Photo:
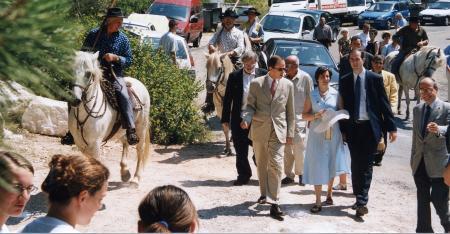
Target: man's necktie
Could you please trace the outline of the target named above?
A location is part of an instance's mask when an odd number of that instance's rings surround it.
[[[431,107],[428,105],[426,105],[426,108],[423,120],[422,131],[422,137],[425,137],[427,126],[429,119],[431,111]]]
[[[354,106],[354,120],[359,120],[360,114],[360,107],[361,89],[361,79],[358,75],[355,83],[354,92],[355,96],[354,101],[355,101]]]
[[[272,99],[274,97],[276,89],[276,80],[273,80],[271,86],[271,91]]]

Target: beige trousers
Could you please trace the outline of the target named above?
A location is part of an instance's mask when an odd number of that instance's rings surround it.
[[[273,125],[272,127],[269,140],[267,142],[263,142],[253,141],[253,148],[255,152],[256,159],[257,165],[257,172],[259,180],[259,184],[261,196],[264,196],[268,198],[267,201],[272,202],[270,203],[278,204],[281,185],[281,180],[283,164],[283,160],[284,150],[285,144],[281,143],[278,139],[274,130]]]
[[[294,144],[285,146],[284,155],[284,172],[286,176],[292,179],[295,179],[295,175],[303,175],[304,159],[304,140],[301,136],[300,133],[296,133],[294,140]],[[292,171],[293,169],[294,167],[294,172]]]

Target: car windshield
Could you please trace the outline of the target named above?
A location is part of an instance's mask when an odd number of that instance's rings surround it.
[[[375,3],[367,9],[367,11],[382,12],[388,12],[392,11],[394,5],[393,4],[381,3]]]
[[[436,3],[432,3],[429,7],[429,9],[450,9],[450,2],[434,2]]]
[[[320,12],[310,11],[298,10],[295,12],[305,13],[309,15],[313,16],[316,22],[319,22],[320,20],[321,13]]]
[[[297,2],[300,0],[274,0],[271,2],[275,4],[276,3],[282,3],[293,2]]]
[[[347,2],[347,6],[350,7],[361,6],[365,6],[365,1],[363,0],[348,0]]]
[[[183,41],[179,40],[177,40],[177,46],[178,48],[176,53],[176,57],[179,59],[187,59],[187,55],[184,45]]]
[[[320,46],[305,44],[282,42],[284,43],[279,43],[275,46],[275,50],[273,54],[284,58],[291,55],[294,55],[298,57],[300,61],[300,65],[306,66],[311,65],[318,66],[322,65],[330,67],[336,67],[330,55],[327,51],[324,46]]]
[[[168,17],[168,18],[182,21],[186,20],[188,18],[188,14],[189,12],[187,7],[185,6],[181,6],[169,4],[155,3],[153,3],[148,10],[149,14],[160,15],[162,15]]]
[[[299,31],[301,20],[298,18],[284,16],[272,15],[268,15],[263,19],[262,23],[264,31],[273,32],[298,33]]]
[[[143,38],[143,43],[146,44],[150,44],[150,46],[154,49],[158,48],[159,46],[159,45],[161,38],[159,37],[151,37],[147,36]]]
[[[244,11],[245,11],[249,8],[241,7],[237,7],[236,6],[235,11],[238,15],[243,15]]]

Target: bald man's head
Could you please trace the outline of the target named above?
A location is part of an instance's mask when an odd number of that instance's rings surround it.
[[[419,85],[423,83],[424,84],[426,84],[433,87],[436,90],[438,90],[437,82],[432,78],[428,77],[426,77],[422,79],[419,83]]]
[[[437,84],[434,79],[427,77],[425,78],[423,78],[419,83],[419,90],[421,99],[428,105],[430,105],[436,100],[437,94],[438,89]]]
[[[294,55],[291,55],[285,58],[285,60],[286,64],[291,63],[298,65],[299,65],[299,61],[298,57]]]
[[[297,75],[299,65],[299,61],[298,57],[294,55],[291,55],[285,58],[286,69],[287,67],[286,76],[287,78],[292,79]]]

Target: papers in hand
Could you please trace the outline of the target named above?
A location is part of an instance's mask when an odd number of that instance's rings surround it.
[[[344,110],[342,110],[336,111],[332,109],[328,109],[322,114],[322,118],[320,119],[320,123],[313,130],[317,133],[322,133],[329,129],[333,124],[342,119],[349,119],[349,115],[348,111]]]

